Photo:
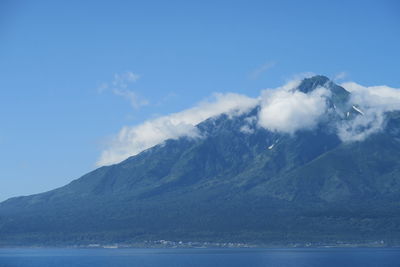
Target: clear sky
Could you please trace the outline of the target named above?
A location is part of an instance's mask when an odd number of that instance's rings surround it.
[[[122,127],[138,124],[148,119],[189,108],[216,92],[233,92],[257,97],[261,89],[277,87],[299,73],[311,72],[326,75],[332,78],[338,76],[365,85],[385,85],[400,88],[400,1],[323,1],[133,1],[36,1],[2,0],[0,6],[0,200],[15,196],[42,192],[65,184],[94,169],[102,151]]]

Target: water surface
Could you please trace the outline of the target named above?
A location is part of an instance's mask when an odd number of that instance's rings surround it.
[[[96,267],[198,267],[202,266],[213,267],[302,267],[395,267],[400,266],[400,249],[382,248],[348,248],[344,249],[336,248],[312,249],[307,249],[0,249],[0,267],[81,267],[85,266]]]

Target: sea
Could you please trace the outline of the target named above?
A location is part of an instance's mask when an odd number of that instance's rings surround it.
[[[0,267],[102,267],[228,267],[359,267],[400,267],[400,248],[292,248],[288,249],[284,248],[264,249],[259,248],[215,249],[198,248],[178,249],[107,249],[103,248],[91,249],[69,249],[30,248],[26,249],[18,248],[0,248]]]

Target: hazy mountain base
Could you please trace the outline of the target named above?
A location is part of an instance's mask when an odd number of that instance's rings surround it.
[[[400,245],[400,114],[395,112],[387,114],[386,129],[361,142],[342,143],[330,126],[339,119],[334,116],[327,117],[314,131],[301,131],[292,136],[256,128],[254,133],[246,134],[239,130],[247,118],[257,114],[257,108],[247,114],[231,118],[225,115],[210,119],[197,126],[206,138],[170,140],[116,165],[100,168],[61,188],[41,194],[11,199],[0,204],[0,245],[87,245],[95,243],[104,244],[152,244],[158,240],[170,240],[176,242],[240,243],[265,246],[303,244],[326,245],[349,244],[370,244]],[[343,88],[330,84],[334,93],[331,102],[346,109],[347,93]],[[304,81],[298,89],[308,93],[321,84],[327,84],[326,78],[317,77]]]

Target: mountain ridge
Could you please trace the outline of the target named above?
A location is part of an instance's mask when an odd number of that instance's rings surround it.
[[[318,76],[303,80],[296,89],[308,95],[318,88],[326,86],[333,93],[326,99],[330,113],[311,129],[298,130],[295,134],[273,131],[257,126],[252,118],[258,114],[260,107],[255,107],[246,113],[233,116],[224,114],[205,120],[196,126],[201,134],[200,138],[183,137],[166,141],[116,164],[99,168],[60,188],[36,195],[13,198],[0,203],[0,245],[43,244],[87,244],[95,242],[131,242],[151,240],[230,241],[283,244],[294,242],[367,242],[381,240],[391,244],[400,244],[400,187],[400,111],[386,113],[387,120],[383,130],[372,134],[363,141],[344,142],[339,138],[332,125],[363,115],[355,110],[352,116],[346,115],[352,108],[348,102],[351,94],[324,76]],[[243,131],[243,125],[247,125],[250,131]]]

